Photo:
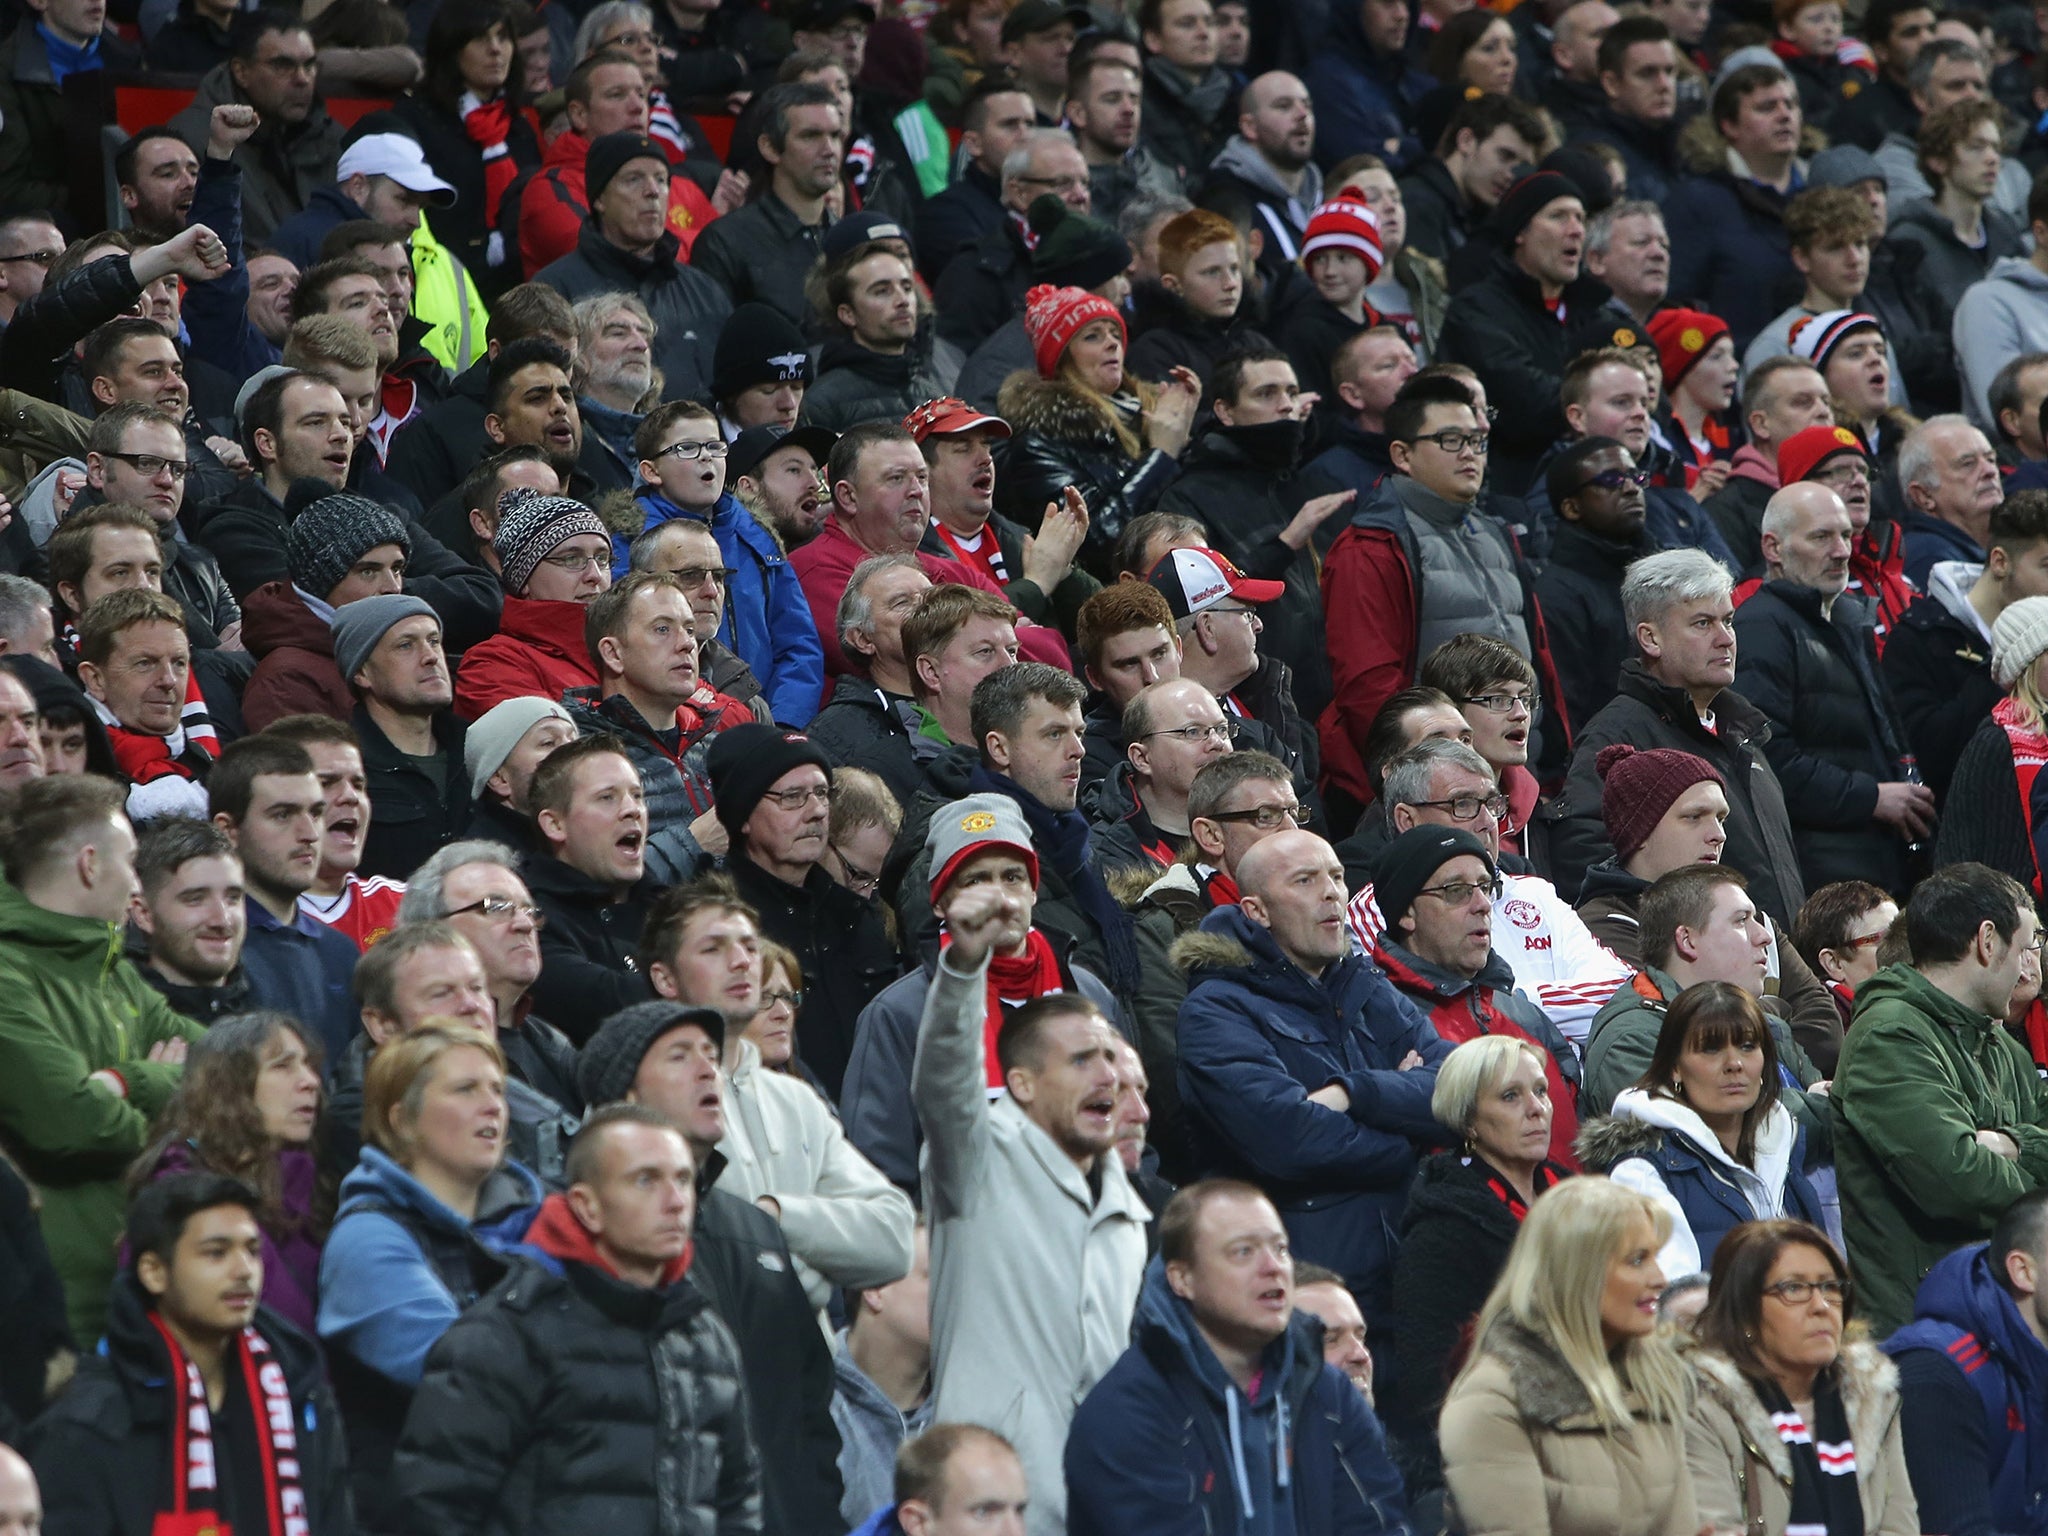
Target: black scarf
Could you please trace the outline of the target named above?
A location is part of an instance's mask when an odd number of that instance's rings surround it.
[[[1839,1388],[1831,1373],[1822,1373],[1815,1384],[1812,1424],[1808,1424],[1774,1381],[1757,1382],[1757,1392],[1790,1456],[1792,1471],[1791,1508],[1784,1536],[1863,1536],[1864,1522],[1858,1489],[1856,1454]]]

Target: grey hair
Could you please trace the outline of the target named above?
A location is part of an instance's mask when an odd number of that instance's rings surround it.
[[[1710,1277],[1706,1272],[1696,1272],[1667,1282],[1657,1301],[1657,1313],[1659,1321],[1669,1321],[1675,1303],[1693,1292],[1710,1288]]]
[[[1908,71],[1908,85],[1911,92],[1923,94],[1929,89],[1935,67],[1942,62],[1974,62],[1989,75],[1989,62],[1982,49],[1955,39],[1937,39],[1928,41],[1916,56]]]
[[[16,575],[0,574],[0,634],[11,646],[20,644],[25,635],[26,628],[39,610],[47,614],[51,608],[50,592],[38,582]]]
[[[1473,748],[1459,741],[1445,738],[1429,738],[1408,749],[1390,761],[1385,772],[1381,797],[1389,808],[1422,804],[1432,798],[1437,772],[1443,768],[1459,768],[1494,781],[1494,770]]]
[[[1116,219],[1117,232],[1135,251],[1146,228],[1161,217],[1174,217],[1192,210],[1193,204],[1186,198],[1175,194],[1141,193],[1124,204]]]
[[[623,20],[650,31],[654,25],[652,9],[638,0],[605,0],[588,13],[575,32],[571,49],[572,58],[578,63],[587,58],[594,49],[595,40],[616,23]]]
[[[1027,173],[1035,151],[1055,144],[1075,147],[1075,140],[1067,130],[1056,128],[1037,128],[1027,131],[1003,162],[1000,181],[1005,185]]]
[[[1940,489],[1941,479],[1930,439],[1936,431],[1959,427],[1974,429],[1974,424],[1959,413],[1946,413],[1927,418],[1904,438],[1899,449],[1896,470],[1900,492],[1909,494],[1911,486],[1919,485],[1934,491]]]
[[[445,880],[455,869],[472,864],[494,865],[518,874],[521,857],[508,845],[493,840],[469,839],[445,845],[418,867],[409,878],[397,915],[397,926],[402,927],[443,919],[449,916],[445,891]]]
[[[1630,563],[1620,585],[1626,628],[1632,637],[1639,624],[1654,621],[1677,604],[1721,599],[1732,595],[1733,578],[1722,564],[1698,549],[1685,548],[1661,551]]]
[[[1588,253],[1596,252],[1604,255],[1609,248],[1615,224],[1625,218],[1640,216],[1655,217],[1660,224],[1664,223],[1663,209],[1656,203],[1645,199],[1633,199],[1616,203],[1596,214],[1587,225],[1584,247]]]
[[[1484,1034],[1459,1044],[1440,1064],[1430,1103],[1432,1117],[1456,1137],[1463,1138],[1471,1131],[1482,1096],[1499,1088],[1524,1051],[1543,1067],[1546,1053],[1538,1046],[1519,1036],[1504,1034]]]
[[[848,636],[855,632],[872,633],[873,609],[865,590],[868,583],[884,571],[902,568],[923,570],[916,557],[908,553],[873,556],[865,559],[854,569],[838,604],[835,616],[835,630],[842,652],[855,655],[848,643]]]
[[[697,532],[715,538],[707,526],[688,517],[675,517],[661,522],[634,537],[629,547],[628,560],[629,570],[653,572],[659,569],[656,564],[663,546],[672,538],[686,533]]]

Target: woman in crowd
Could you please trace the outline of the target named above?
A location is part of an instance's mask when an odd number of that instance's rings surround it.
[[[2048,597],[2023,597],[2003,610],[1992,625],[1991,668],[1994,681],[2006,691],[1963,749],[1944,806],[1935,846],[1936,867],[1966,861],[1986,864],[2007,874],[2040,896],[2043,888],[2035,830],[2039,822],[2040,794],[2023,802],[2019,786],[2024,775],[2048,791],[2048,782],[2031,776],[2048,757]]]
[[[1542,1052],[1525,1041],[1503,1034],[1487,1034],[1460,1044],[1439,1068],[1431,1105],[1433,1116],[1461,1145],[1426,1159],[1418,1169],[1403,1221],[1392,1291],[1400,1325],[1392,1342],[1398,1362],[1385,1410],[1389,1426],[1405,1455],[1404,1473],[1413,1497],[1442,1482],[1434,1430],[1448,1380],[1462,1363],[1461,1339],[1501,1272],[1520,1227],[1535,1201],[1570,1173],[1547,1158],[1554,1112]]]
[[[1695,1328],[1700,1347],[1690,1355],[1699,1393],[1687,1429],[1687,1457],[1702,1524],[1718,1531],[1825,1532],[1829,1536],[1911,1536],[1921,1527],[1905,1458],[1898,1369],[1875,1345],[1848,1336],[1854,1313],[1851,1283],[1842,1260],[1823,1232],[1800,1221],[1777,1220],[1744,1224],[1730,1232],[1715,1254],[1708,1300]]]
[[[395,103],[395,110],[418,139],[432,169],[457,190],[453,207],[435,209],[430,220],[437,236],[464,265],[490,299],[518,280],[517,254],[501,234],[501,199],[521,171],[538,168],[541,158],[540,140],[525,103],[523,78],[515,69],[516,51],[511,12],[501,0],[444,0],[427,31],[424,82]]]
[[[1014,431],[1002,448],[997,483],[998,511],[1035,530],[1047,504],[1059,502],[1068,486],[1080,490],[1090,514],[1082,562],[1100,579],[1107,579],[1114,545],[1128,520],[1151,510],[1178,471],[1177,460],[1188,444],[1200,390],[1195,374],[1178,366],[1164,385],[1156,388],[1125,373],[1128,334],[1117,307],[1087,290],[1040,285],[1026,297],[1025,324],[1038,372],[1013,374],[999,393],[1000,413]]]
[[[1472,1353],[1449,1391],[1439,1427],[1452,1527],[1473,1536],[1697,1536],[1701,1526],[1683,1450],[1691,1397],[1685,1366],[1657,1324],[1657,1301],[1665,1280],[1656,1258],[1670,1231],[1664,1208],[1609,1179],[1569,1179],[1533,1205],[1476,1325]]]
[[[721,213],[745,201],[746,177],[724,168],[693,114],[678,113],[669,96],[656,42],[652,11],[637,0],[603,0],[585,15],[575,31],[572,54],[578,64],[601,48],[615,48],[631,56],[650,87],[648,134],[662,144],[672,164],[714,200]]]
[[[295,1018],[279,1012],[257,1012],[221,1019],[191,1048],[180,1084],[158,1119],[156,1139],[135,1166],[135,1185],[180,1173],[202,1171],[238,1178],[262,1196],[263,1305],[311,1335],[322,1246],[334,1209],[333,1190],[318,1174],[314,1153],[324,1101],[319,1043]]]
[[[803,975],[799,960],[788,948],[764,938],[760,943],[762,974],[760,1007],[746,1027],[744,1038],[754,1045],[764,1069],[805,1075],[796,1057],[796,1021],[803,1002]]]
[[[1635,1086],[1616,1095],[1612,1114],[1590,1122],[1577,1142],[1584,1166],[1651,1198],[1671,1217],[1671,1230],[1658,1261],[1669,1275],[1685,1275],[1707,1267],[1722,1236],[1744,1222],[1790,1215],[1820,1225],[1821,1205],[1802,1168],[1806,1139],[1776,1090],[1781,1081],[1777,1044],[1757,998],[1728,982],[1704,982],[1682,991],[1665,1014],[1651,1063]]]
[[[1425,66],[1440,84],[1463,96],[1470,94],[1507,95],[1513,93],[1519,60],[1516,35],[1504,16],[1484,6],[1460,12],[1444,22],[1429,46]]]
[[[466,1029],[427,1026],[381,1044],[372,1055],[364,1084],[362,1159],[341,1185],[341,1206],[321,1261],[318,1330],[348,1427],[350,1464],[359,1521],[368,1530],[394,1529],[387,1471],[428,1352],[457,1317],[499,1279],[503,1266],[494,1253],[522,1240],[545,1192],[535,1174],[506,1158],[505,1059],[495,1040]]]

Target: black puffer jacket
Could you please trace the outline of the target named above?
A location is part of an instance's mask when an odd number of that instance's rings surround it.
[[[1635,653],[1621,603],[1621,579],[1629,562],[1656,551],[1645,536],[1628,545],[1592,533],[1579,524],[1559,520],[1548,559],[1535,587],[1550,634],[1552,652],[1564,688],[1568,719],[1589,722],[1614,695],[1622,663]]]
[[[425,1536],[675,1536],[734,1536],[762,1531],[760,1472],[747,1428],[738,1348],[702,1291],[685,1276],[661,1288],[634,1287],[598,1267],[593,1247],[584,1261],[559,1257],[545,1228],[576,1225],[558,1196],[546,1206],[529,1239],[549,1255],[547,1263],[527,1260],[444,1334],[429,1356],[393,1466],[403,1530]]]
[[[418,760],[400,752],[360,704],[352,722],[360,741],[372,812],[360,867],[361,875],[405,880],[437,850],[466,832],[470,815],[469,781],[463,762],[465,727],[450,713],[434,718],[434,740],[443,764],[440,784],[418,766]]]
[[[901,805],[907,805],[925,783],[917,758],[918,739],[911,734],[917,710],[911,701],[887,695],[868,679],[849,672],[837,678],[827,704],[804,729],[811,741],[835,765],[860,767],[880,776]]]
[[[595,219],[586,219],[574,250],[543,269],[534,280],[554,288],[572,303],[606,293],[632,293],[645,303],[657,326],[653,360],[662,371],[664,398],[678,399],[709,396],[715,346],[733,302],[714,279],[679,260],[679,241],[672,231],[664,231],[651,255],[642,259],[612,244],[599,233]]]
[[[1273,345],[1250,316],[1251,302],[1247,297],[1229,320],[1219,321],[1195,314],[1178,296],[1170,296],[1170,308],[1161,322],[1144,331],[1133,340],[1126,362],[1129,375],[1155,383],[1165,383],[1174,367],[1190,368],[1202,383],[1205,403],[1208,384],[1216,365],[1230,353]]]
[[[927,328],[923,328],[904,354],[892,356],[874,352],[848,335],[826,341],[817,365],[817,380],[804,391],[801,420],[839,434],[859,423],[878,420],[897,422],[923,402],[948,394],[951,380],[939,367],[933,351],[937,337]],[[953,374],[957,377],[959,357],[955,352]]]
[[[539,851],[525,860],[522,871],[536,902],[548,920],[541,933],[542,972],[530,994],[535,1007],[580,1047],[610,1014],[653,995],[638,967],[637,944],[657,888],[646,879],[621,902],[614,901],[611,888],[587,877],[562,860]]]
[[[1443,161],[1429,154],[1400,183],[1406,217],[1405,248],[1445,263],[1472,238],[1483,215],[1467,207],[1466,199]]]
[[[1029,529],[1037,526],[1047,503],[1061,499],[1067,486],[1077,487],[1086,500],[1091,520],[1080,561],[1097,579],[1115,579],[1109,568],[1114,545],[1131,519],[1154,509],[1179,470],[1176,461],[1161,450],[1145,450],[1136,459],[1125,452],[1109,416],[1076,386],[1065,380],[1023,375],[1012,377],[999,392],[999,413],[1014,430],[997,458],[997,510]]]
[[[1946,806],[1961,756],[2001,695],[1990,673],[1990,645],[1976,627],[1958,618],[1937,595],[1918,597],[1887,638],[1881,665],[1905,735],[1915,754],[1922,777]]]
[[[1017,220],[1006,210],[1001,222],[951,259],[934,288],[934,299],[938,314],[938,334],[969,354],[1023,309],[1023,300],[1032,283],[1031,255],[1025,248]]]
[[[1766,750],[1792,816],[1802,876],[1809,891],[1838,880],[1863,879],[1898,893],[1906,883],[1906,844],[1894,830],[1872,820],[1880,782],[1904,778],[1905,740],[1878,672],[1872,634],[1872,607],[1865,598],[1837,597],[1829,618],[1822,618],[1820,593],[1784,580],[1768,581],[1736,610],[1737,687],[1772,723]]]

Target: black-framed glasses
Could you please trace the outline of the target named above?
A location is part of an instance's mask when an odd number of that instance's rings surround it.
[[[1204,818],[1221,823],[1249,824],[1263,830],[1272,830],[1287,824],[1305,825],[1313,814],[1311,808],[1297,803],[1284,806],[1268,805],[1246,810],[1213,813]]]
[[[1762,1292],[1790,1306],[1802,1306],[1808,1303],[1817,1292],[1828,1306],[1835,1308],[1844,1307],[1852,1292],[1851,1282],[1846,1279],[1831,1278],[1819,1281],[1789,1279],[1764,1287]]]
[[[1482,810],[1498,822],[1504,817],[1508,809],[1508,803],[1504,795],[1496,792],[1482,796],[1474,794],[1457,795],[1446,799],[1415,802],[1418,806],[1445,809],[1454,820],[1462,822],[1476,819]]]
[[[14,255],[0,256],[0,264],[7,264],[25,262],[48,268],[62,252],[54,249],[41,249]]]
[[[827,784],[798,788],[766,791],[763,798],[770,799],[786,810],[799,810],[814,799],[827,807],[831,804],[834,795],[833,786]]]
[[[1198,723],[1144,733],[1143,739],[1162,736],[1171,737],[1191,746],[1208,738],[1233,743],[1242,733],[1241,723],[1231,718],[1212,723]]]
[[[1479,455],[1484,455],[1488,452],[1491,433],[1485,430],[1444,429],[1437,432],[1416,437],[1411,443],[1430,443],[1449,455],[1460,456],[1469,449]]]
[[[766,1011],[775,1007],[779,1004],[786,1004],[792,1013],[799,1011],[802,1005],[804,994],[801,990],[777,989],[764,990],[760,995],[761,1010]]]
[[[1420,888],[1416,894],[1432,896],[1454,907],[1464,905],[1476,891],[1485,891],[1489,901],[1498,900],[1504,888],[1503,883],[1497,878],[1486,882],[1476,882],[1459,880],[1446,882],[1437,886]]]
[[[691,566],[677,569],[669,573],[687,588],[699,587],[709,580],[721,587],[728,587],[736,572],[732,568]]]
[[[174,481],[184,481],[189,471],[189,461],[182,459],[173,459],[151,454],[103,450],[101,456],[123,462],[148,479],[153,479],[168,467]]]
[[[723,440],[711,441],[686,441],[674,443],[656,451],[653,457],[657,459],[671,457],[687,462],[706,458],[723,459],[728,455],[728,445]]]
[[[831,852],[838,863],[845,878],[844,884],[859,895],[871,895],[879,888],[880,872],[871,872],[856,864],[836,845],[831,845]]]
[[[1642,488],[1648,485],[1650,478],[1649,472],[1639,469],[1616,469],[1608,470],[1590,477],[1575,488],[1573,495],[1591,488],[1598,488],[1611,492],[1618,492],[1626,485]]]
[[[1521,694],[1493,693],[1465,697],[1463,702],[1481,707],[1491,713],[1499,715],[1511,715],[1519,708],[1533,716],[1540,707],[1541,693],[1533,689]]]
[[[537,904],[517,902],[507,897],[493,895],[451,910],[444,915],[450,917],[475,913],[495,921],[508,921],[518,915],[523,915],[530,919],[536,931],[543,928],[548,920],[545,913]]]

